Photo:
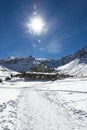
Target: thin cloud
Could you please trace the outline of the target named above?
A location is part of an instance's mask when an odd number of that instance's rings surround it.
[[[45,52],[45,53],[56,54],[61,52],[62,51],[62,47],[58,41],[55,40],[47,44],[43,47],[39,48],[39,50]]]
[[[36,48],[37,47],[36,44],[32,44],[32,47]]]
[[[50,53],[55,54],[60,52],[61,51],[61,47],[60,46],[58,43],[54,43],[54,42],[50,44],[48,44],[47,49],[48,53]]]

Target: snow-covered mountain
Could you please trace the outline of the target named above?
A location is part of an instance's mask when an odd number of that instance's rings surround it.
[[[78,58],[75,59],[69,63],[60,67],[59,66],[56,70],[60,72],[60,73],[67,74],[71,75],[76,76],[82,77],[87,76],[87,64],[83,62],[82,64],[80,61],[80,59],[76,59]]]
[[[0,60],[0,65],[1,65],[11,70],[18,71],[19,72],[23,72],[27,71],[31,68],[36,66],[40,63],[39,62],[35,60],[36,59],[31,56],[30,56],[26,58],[18,57],[10,57],[6,59],[2,60],[4,59]]]
[[[62,72],[60,73],[68,74],[76,76],[81,76],[79,77],[87,76],[87,47],[85,47],[83,48],[77,52],[73,55],[71,55],[70,62],[68,62],[68,63],[57,68],[56,70]]]
[[[54,68],[58,71],[62,73],[66,73],[71,75],[80,76],[87,76],[87,47],[85,47],[83,48],[75,53],[76,54],[66,56],[59,59],[52,59],[38,58],[34,58],[31,56],[25,58],[21,57],[10,57],[6,59],[1,59],[0,61],[0,65],[4,67],[14,71],[23,72],[27,71],[31,68],[37,66],[41,63],[43,63],[48,67]]]
[[[44,60],[46,59],[42,60],[40,58],[39,62],[41,62],[45,64],[46,66],[54,68],[57,68],[61,66],[66,65],[66,64],[71,62],[72,61],[76,59],[79,59],[79,63],[83,63],[87,64],[87,47],[85,47],[83,48],[75,53],[76,54],[66,56],[59,59],[54,60],[54,59],[49,60],[49,59]]]

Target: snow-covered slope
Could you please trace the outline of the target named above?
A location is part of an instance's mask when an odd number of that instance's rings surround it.
[[[62,73],[69,74],[74,76],[78,76],[82,77],[87,76],[87,47],[85,47],[83,48],[77,52],[73,55],[72,54],[71,59],[68,55],[68,61],[70,62],[66,62],[66,64],[64,64],[61,66],[56,68],[56,70]],[[65,57],[64,61],[66,59]],[[69,60],[70,58],[70,61]]]
[[[11,74],[17,74],[18,72],[13,71],[6,68],[2,66],[0,66],[0,79],[5,80],[6,77],[10,77]]]
[[[57,68],[56,70],[62,73],[71,75],[76,76],[81,76],[79,77],[87,76],[87,64],[83,62],[82,64],[80,61],[80,59],[76,59],[67,64],[63,66]]]

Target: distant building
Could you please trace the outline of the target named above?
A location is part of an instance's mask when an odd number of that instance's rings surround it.
[[[40,64],[36,67],[31,68],[31,71],[34,72],[46,72],[51,73],[49,72],[54,72],[54,70],[55,69],[49,68],[42,63]]]

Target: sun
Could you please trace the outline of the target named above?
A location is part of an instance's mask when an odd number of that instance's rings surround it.
[[[44,24],[41,18],[37,17],[35,18],[33,18],[30,24],[33,31],[37,33],[41,33],[43,29],[44,25]]]
[[[31,32],[36,34],[39,35],[43,32],[45,31],[45,23],[43,19],[39,16],[38,16],[31,18],[31,19],[29,23],[28,22],[28,27],[30,31]]]

